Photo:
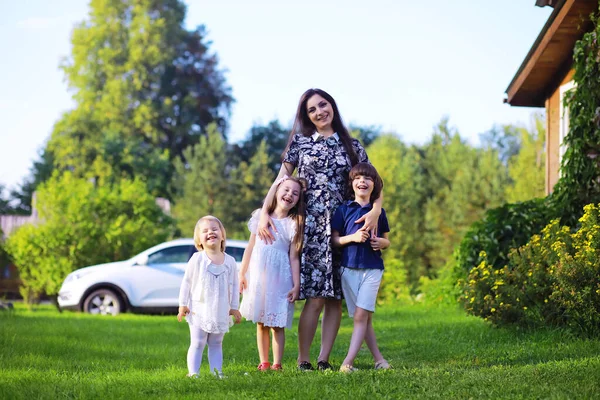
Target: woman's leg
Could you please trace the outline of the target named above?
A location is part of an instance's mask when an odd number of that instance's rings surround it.
[[[215,369],[218,373],[222,373],[223,356],[222,347],[224,333],[214,334],[216,333],[208,334],[208,356],[211,373],[215,373]]]
[[[347,355],[342,364],[343,365],[348,365],[352,366],[365,338],[367,330],[371,312],[358,307],[357,306],[353,318],[354,322],[350,345]]]
[[[203,351],[206,345],[207,339],[208,334],[200,328],[190,325],[190,346],[188,350],[187,357],[188,372],[190,375],[197,374],[200,368],[202,360]]]
[[[265,327],[263,323],[257,323],[257,344],[260,362],[261,364],[269,361],[269,350],[270,344],[269,331],[269,327]]]
[[[284,351],[285,341],[285,332],[284,328],[276,327],[271,328],[273,336],[273,363],[282,365],[282,360]]]
[[[326,299],[324,307],[321,330],[321,348],[318,361],[329,361],[330,354],[333,348],[334,343],[338,333],[342,316],[342,300],[330,299]]]
[[[375,363],[382,361],[384,359],[378,347],[376,338],[374,330],[372,323],[372,313],[370,313],[368,320],[366,332],[365,337],[365,341],[369,349],[373,356]]]
[[[318,324],[320,315],[325,303],[325,298],[310,298],[306,300],[300,316],[298,328],[298,336],[299,346],[298,363],[310,361],[310,347],[314,338]]]

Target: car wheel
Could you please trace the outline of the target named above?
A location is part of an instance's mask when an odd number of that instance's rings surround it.
[[[118,315],[121,311],[121,299],[115,292],[109,289],[99,289],[89,294],[84,301],[83,310],[84,312],[92,314],[109,315]]]

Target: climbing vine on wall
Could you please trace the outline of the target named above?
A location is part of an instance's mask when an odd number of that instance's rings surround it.
[[[591,16],[594,28],[583,36],[576,44],[574,48],[574,76],[575,88],[566,93],[564,101],[569,110],[569,131],[564,140],[566,151],[561,164],[561,176],[550,199],[556,209],[562,216],[562,223],[571,226],[576,226],[578,218],[582,215],[584,205],[600,202],[600,44],[598,40],[600,36],[599,13]]]

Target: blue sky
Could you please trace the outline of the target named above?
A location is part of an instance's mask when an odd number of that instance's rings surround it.
[[[295,2],[258,0],[189,0],[186,26],[191,28],[203,23],[207,27],[212,51],[217,53],[236,100],[230,120],[229,141],[242,140],[253,124],[264,124],[275,118],[285,125],[292,121],[299,97],[309,87],[322,88],[335,97],[345,123],[381,126],[384,131],[397,133],[406,142],[423,143],[443,116],[464,136],[476,145],[479,134],[498,124],[512,123],[528,125],[534,109],[510,107],[502,102],[507,87],[552,10],[534,6],[535,0],[508,0],[493,2],[466,0],[444,1],[370,0],[304,0]],[[61,114],[74,106],[58,66],[61,58],[70,55],[70,36],[73,26],[87,17],[88,2],[81,0],[27,0],[15,2],[0,1],[0,54],[4,55],[0,67],[0,183],[11,188],[22,182]]]

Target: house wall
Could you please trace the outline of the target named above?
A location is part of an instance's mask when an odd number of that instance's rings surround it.
[[[546,194],[550,194],[559,178],[560,161],[560,86],[572,80],[575,70],[570,70],[562,79],[553,92],[550,97],[546,99],[545,105],[546,111],[546,180],[545,184],[546,190]]]

